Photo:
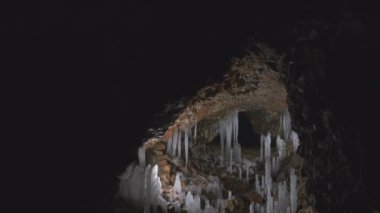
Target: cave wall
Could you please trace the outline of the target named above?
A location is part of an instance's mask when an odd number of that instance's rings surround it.
[[[362,97],[368,94],[364,84],[370,84],[368,69],[363,70],[364,67],[373,67],[373,62],[367,57],[359,54],[372,54],[369,50],[363,48],[362,43],[354,36],[352,31],[341,33],[334,31],[337,36],[301,42],[289,48],[287,60],[284,66],[288,96],[288,104],[292,119],[292,128],[299,133],[301,144],[297,152],[304,158],[303,174],[308,178],[307,189],[315,198],[316,208],[321,212],[369,212],[378,208],[376,200],[378,196],[378,182],[367,176],[376,176],[374,171],[367,165],[373,165],[374,158],[368,159],[376,145],[367,142],[376,139],[371,135],[375,124],[366,117],[379,115],[373,110],[369,100]],[[342,40],[341,35],[352,39]],[[347,46],[351,46],[349,53]]]

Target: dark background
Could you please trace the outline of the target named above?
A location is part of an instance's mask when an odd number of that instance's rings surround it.
[[[231,58],[240,55],[252,38],[265,41],[282,50],[294,44],[294,38],[283,36],[290,23],[302,20],[322,20],[330,23],[333,30],[348,10],[368,31],[369,37],[349,35],[346,41],[336,44],[342,55],[330,66],[343,69],[330,75],[331,99],[336,110],[351,123],[362,123],[361,129],[371,129],[365,138],[376,143],[377,103],[378,81],[376,75],[378,68],[374,67],[378,54],[374,48],[365,53],[360,49],[352,49],[348,44],[358,41],[370,44],[378,44],[377,8],[371,4],[340,1],[326,3],[321,1],[284,1],[280,3],[268,1],[253,2],[213,3],[190,4],[186,3],[129,0],[123,1],[65,1],[59,0],[10,5],[2,8],[1,36],[2,50],[7,55],[2,59],[15,82],[6,88],[6,94],[18,93],[11,98],[17,119],[12,119],[11,125],[22,125],[27,131],[16,132],[12,144],[21,157],[16,159],[23,167],[14,169],[22,172],[21,187],[32,186],[34,194],[41,191],[50,199],[42,201],[51,209],[49,202],[54,203],[53,211],[66,210],[84,212],[110,212],[117,187],[117,177],[136,156],[135,152],[151,123],[155,113],[159,112],[167,101],[194,94],[196,90],[210,81],[218,81],[229,67]],[[367,171],[377,164],[378,157],[368,159]],[[376,156],[375,145],[369,145],[366,156]],[[21,202],[31,196],[16,192]],[[357,60],[356,67],[344,63]],[[359,71],[353,73],[347,71],[355,68]],[[19,135],[28,139],[20,142]]]

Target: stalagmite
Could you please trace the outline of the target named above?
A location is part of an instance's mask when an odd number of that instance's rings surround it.
[[[150,165],[145,166],[131,164],[127,169],[125,173],[120,177],[120,192],[122,196],[126,199],[130,200],[144,208],[144,212],[150,212],[150,208],[152,205],[155,209],[157,205],[161,207],[165,213],[166,207],[166,200],[160,198],[161,194],[161,182],[158,176],[158,167],[156,164],[152,169]]]
[[[281,213],[285,213],[286,207],[287,207],[288,197],[288,193],[287,188],[286,181],[285,181],[278,183],[278,207]]]
[[[261,207],[260,203],[256,203],[255,206],[255,212],[260,213],[261,211]],[[264,212],[263,211],[263,213],[264,213]]]
[[[290,207],[287,207],[286,212],[287,213],[291,213]]]
[[[275,213],[279,213],[278,203],[279,202],[275,201],[273,203],[273,212]]]
[[[158,176],[158,166],[156,165],[152,168],[151,173],[151,185],[150,183],[151,188],[150,195],[151,202],[155,207],[158,203],[158,197],[160,196],[161,192],[161,182],[159,177]]]
[[[266,159],[265,164],[265,182],[266,188],[265,192],[269,192],[267,191],[272,188],[272,184],[271,169],[271,164],[270,159]]]
[[[174,211],[174,212],[178,213],[177,212],[179,213],[181,209],[181,204],[179,202],[175,202],[173,203]]]
[[[236,163],[241,163],[241,147],[239,143],[237,142],[235,142],[234,147],[234,159]]]
[[[184,140],[185,146],[185,157],[186,167],[188,162],[189,146],[189,141],[188,134],[188,130],[185,130],[185,136]]]
[[[267,190],[266,206],[266,212],[269,213],[273,213],[273,198],[271,194],[271,189],[269,186]]]
[[[194,210],[196,210],[195,212],[197,213],[201,211],[201,202],[200,197],[198,194],[194,196]]]
[[[249,207],[249,213],[254,213],[254,202],[252,202]]]
[[[232,192],[230,191],[228,191],[228,200],[231,200],[232,198]]]
[[[167,213],[167,204],[166,200],[161,196],[163,195],[159,195],[158,200],[158,201],[157,205],[160,206],[163,213]]]
[[[188,212],[192,211],[192,208],[194,204],[194,201],[192,193],[189,191],[186,196],[185,201],[185,206]]]
[[[175,180],[174,187],[173,186],[175,193],[176,191],[178,195],[179,194],[183,191],[182,190],[180,178],[180,174],[178,173],[177,172]]]
[[[225,213],[225,204],[223,199],[218,199],[217,202],[216,208],[216,212],[221,213]]]
[[[257,173],[255,176],[255,191],[259,194],[261,194],[261,189],[260,185],[259,176]]]
[[[239,167],[239,180],[243,179],[242,178],[242,169],[240,165]]]
[[[250,166],[249,162],[246,162],[246,182],[249,183],[249,170]]]
[[[229,154],[230,158],[229,169],[228,169],[231,174],[233,173],[233,166],[232,168],[233,164],[233,158],[232,160],[233,156],[233,152],[231,148],[230,152],[230,156]]]
[[[219,180],[220,179],[216,176],[211,176],[211,180],[209,184],[208,184],[206,188],[206,192],[209,193],[218,198],[222,198],[222,193],[221,186]]]
[[[217,213],[215,209],[211,206],[208,200],[205,201],[205,206],[204,213]]]
[[[297,181],[297,177],[293,168],[291,168],[290,171],[290,199],[291,213],[295,213],[297,209],[297,198],[298,200],[297,193],[297,186],[296,188]]]

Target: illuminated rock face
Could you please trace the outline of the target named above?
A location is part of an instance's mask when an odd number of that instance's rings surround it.
[[[121,176],[121,186],[120,190],[125,199],[131,200],[137,205],[144,204],[146,212],[160,207],[163,211],[171,211],[178,212],[182,209],[188,212],[238,212],[242,211],[269,212],[294,212],[298,209],[297,202],[297,178],[302,161],[295,153],[300,142],[296,134],[292,129],[290,114],[287,108],[286,98],[287,94],[283,81],[282,66],[282,58],[276,55],[274,51],[261,44],[257,44],[258,52],[249,52],[242,58],[234,60],[230,70],[225,76],[224,81],[219,84],[210,85],[199,91],[195,97],[190,100],[162,135],[148,140],[139,150],[140,168],[141,172],[137,169],[133,170],[129,169]],[[261,142],[257,149],[239,143],[239,116],[243,116],[242,112],[247,117],[254,130],[261,135]],[[131,184],[132,182],[141,183],[140,185]]]

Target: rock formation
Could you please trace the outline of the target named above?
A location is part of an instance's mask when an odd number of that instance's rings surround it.
[[[299,143],[298,134],[292,131],[291,118],[288,110],[287,95],[285,84],[284,58],[263,43],[256,43],[256,51],[248,51],[243,57],[234,59],[230,70],[225,74],[223,82],[209,85],[199,91],[194,98],[190,99],[174,121],[168,125],[164,133],[146,141],[139,150],[140,163],[150,168],[152,164],[158,169],[159,187],[150,188],[149,184],[145,184],[146,191],[159,190],[161,195],[154,202],[147,192],[148,199],[133,202],[133,205],[138,206],[146,212],[156,208],[164,212],[177,212],[181,211],[194,212],[246,212],[250,211],[259,212],[293,212],[313,209],[309,202],[309,198],[305,188],[305,178],[300,175],[303,161],[296,153]],[[242,115],[248,118],[254,130],[261,135],[261,148],[256,149],[247,147],[239,142],[239,119]],[[134,184],[124,184],[134,178],[134,172],[126,171],[121,178],[120,191],[126,200],[133,200],[134,196],[123,192],[137,191],[132,189]],[[150,182],[148,177],[144,182]]]

